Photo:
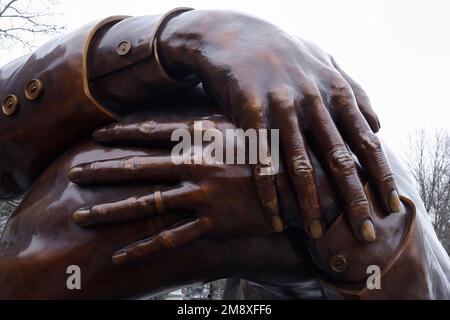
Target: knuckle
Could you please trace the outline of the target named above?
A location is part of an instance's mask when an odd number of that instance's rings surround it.
[[[130,201],[130,206],[133,207],[145,209],[151,206],[153,202],[151,198],[147,196],[143,196],[136,199],[133,199],[133,197]]]
[[[331,81],[329,85],[331,93],[336,96],[347,96],[352,93],[352,90],[348,83],[345,80],[338,76],[333,76]]]
[[[354,212],[363,212],[367,211],[369,207],[369,203],[367,199],[365,197],[361,197],[361,198],[354,200],[349,203],[349,209]]]
[[[363,150],[373,151],[377,151],[381,150],[381,144],[379,138],[374,134],[368,133],[364,136],[363,137],[360,146]]]
[[[381,177],[381,181],[387,184],[391,185],[395,185],[395,183],[394,176],[392,172],[391,173],[389,168],[389,172]]]
[[[308,180],[308,179],[312,178],[313,173],[313,169],[308,158],[304,155],[293,157],[291,169],[293,174],[294,175],[304,180]]]
[[[163,231],[157,236],[158,240],[164,249],[171,249],[175,247],[173,240],[169,232],[167,231]]]
[[[321,100],[321,96],[320,92],[314,83],[306,83],[302,85],[302,91],[305,102],[306,101],[311,103],[318,102]]]
[[[247,93],[243,99],[243,104],[244,108],[253,112],[260,112],[261,109],[264,104],[263,100],[257,94],[253,94]]]
[[[110,125],[105,128],[105,132],[107,136],[113,137],[117,136],[117,135],[121,128],[121,124],[120,123],[116,123],[111,125]]]
[[[305,110],[307,113],[318,109],[321,109],[323,105],[323,101],[322,96],[319,90],[314,85],[312,86],[306,86],[306,88],[302,89],[302,96],[300,100],[301,110]]]
[[[103,217],[107,215],[109,210],[109,207],[105,205],[97,205],[99,206],[94,206],[91,210],[91,216],[99,217]]]
[[[295,99],[296,93],[293,87],[290,86],[286,84],[281,84],[276,87],[268,93],[268,97],[270,102],[276,105],[279,105],[286,108],[292,106]]]
[[[158,123],[154,121],[143,121],[145,122],[138,123],[138,131],[143,134],[145,135],[153,133],[156,129],[158,125]]]
[[[108,125],[103,128],[104,129],[106,133],[110,134],[115,132],[115,130],[117,130],[119,126],[119,124],[117,123],[113,123],[115,124]]]
[[[82,165],[81,168],[82,168],[81,173],[85,175],[85,176],[94,172],[97,170],[97,162],[92,162]]]
[[[343,107],[351,105],[352,107],[354,104],[354,94],[349,84],[342,79],[335,79],[330,82],[329,89],[330,99],[332,104],[338,106]]]
[[[98,171],[98,166],[96,161],[92,162],[91,162],[83,164],[80,167],[81,170],[78,172],[77,177],[83,179],[89,179],[92,175],[94,173]]]
[[[335,149],[330,153],[329,160],[330,168],[336,172],[339,172],[345,174],[343,175],[348,175],[354,173],[355,171],[354,161],[352,157],[348,151],[345,147],[339,147]]]
[[[121,160],[120,161],[120,168],[127,170],[132,171],[136,169],[136,158],[134,157],[128,157]]]

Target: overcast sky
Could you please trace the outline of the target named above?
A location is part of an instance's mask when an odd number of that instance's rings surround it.
[[[397,0],[393,1],[371,0],[319,0],[271,1],[227,0],[209,1],[193,0],[187,1],[157,0],[137,1],[94,0],[86,1],[61,0],[61,16],[57,19],[67,25],[67,30],[71,31],[90,21],[117,14],[140,15],[164,12],[178,6],[188,6],[200,9],[232,9],[246,12],[271,21],[287,31],[312,40],[334,55],[340,65],[366,89],[381,120],[382,126],[381,135],[395,147],[399,148],[409,133],[422,126],[446,128],[450,128],[450,104],[449,100],[450,70],[450,1],[446,0]],[[0,64],[6,63],[11,59],[21,54],[21,48],[12,48],[12,50],[0,51]]]

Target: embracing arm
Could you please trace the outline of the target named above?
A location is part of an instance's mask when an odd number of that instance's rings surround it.
[[[180,248],[158,255],[144,263],[119,266],[114,265],[111,258],[116,250],[130,243],[157,233],[180,221],[182,215],[173,213],[160,217],[152,216],[128,223],[126,229],[120,224],[88,229],[77,226],[72,220],[72,215],[78,208],[127,198],[137,194],[152,194],[155,186],[100,187],[93,190],[81,188],[69,182],[66,174],[71,166],[91,160],[100,160],[135,155],[142,156],[150,153],[133,149],[106,149],[92,143],[83,143],[65,154],[44,172],[8,223],[0,243],[0,298],[128,298],[156,294],[187,285],[227,277],[239,277],[265,281],[274,284],[301,282],[305,274],[298,271],[308,269],[303,259],[284,235],[260,235],[219,238],[205,238]],[[69,290],[65,284],[69,276],[66,272],[70,265],[78,265],[81,270],[81,290]]]
[[[260,228],[265,219],[263,215],[246,214],[242,209],[258,203],[251,188],[245,191],[237,189],[232,180],[221,188],[227,195],[236,194],[215,210],[203,210],[209,203],[213,204],[225,196],[204,193],[204,206],[196,206],[194,217],[210,219],[217,229],[214,234],[199,237],[194,241],[163,247],[158,251],[145,252],[131,261],[114,265],[111,258],[121,247],[133,248],[137,241],[149,238],[149,243],[167,230],[176,228],[186,221],[186,212],[170,210],[162,216],[155,215],[154,202],[144,202],[151,206],[138,216],[128,216],[137,210],[126,210],[132,201],[155,193],[153,179],[150,186],[121,183],[121,186],[81,188],[69,182],[65,174],[72,166],[95,160],[101,161],[108,160],[96,168],[104,169],[119,158],[148,157],[147,175],[152,175],[152,159],[161,159],[159,153],[126,148],[107,149],[88,143],[75,148],[59,159],[42,175],[9,222],[0,243],[0,298],[124,298],[155,294],[185,285],[226,277],[239,277],[280,286],[293,286],[297,282],[311,279],[311,272],[321,274],[324,285],[350,298],[443,298],[448,296],[445,280],[438,273],[440,266],[431,260],[432,255],[425,246],[423,225],[420,221],[413,223],[414,206],[405,199],[401,214],[386,216],[371,196],[371,204],[376,212],[375,225],[381,236],[369,245],[359,243],[341,216],[336,219],[339,207],[322,173],[319,178],[329,224],[323,238],[306,243],[318,268],[312,272],[309,259],[302,248],[300,239],[291,237],[296,233],[271,234]],[[86,228],[73,224],[73,213],[82,208],[96,208],[91,212],[103,213],[96,227]],[[293,225],[299,222],[295,212],[295,200],[289,193],[289,187],[279,183],[279,190],[284,194],[282,204],[285,219]],[[379,265],[382,271],[381,290],[366,290],[364,284],[367,277],[366,268],[372,264]],[[71,264],[81,267],[81,290],[68,290],[66,283],[69,275],[65,272]],[[197,182],[220,180],[205,173]],[[125,224],[115,224],[109,219],[114,212],[114,220],[130,220]],[[247,174],[236,182],[242,187],[249,180]],[[164,171],[158,170],[154,172],[164,180]],[[245,201],[232,202],[243,196]],[[94,172],[91,178],[102,175]],[[407,193],[408,185],[401,190]],[[120,174],[120,167],[116,171],[115,175]]]
[[[390,168],[374,133],[379,129],[378,120],[361,88],[342,72],[329,55],[310,43],[296,39],[267,22],[242,14],[226,11],[188,11],[179,9],[162,16],[132,17],[111,17],[49,42],[29,58],[12,77],[1,79],[0,94],[5,97],[8,110],[14,109],[7,98],[11,93],[19,101],[15,110],[1,115],[0,144],[5,153],[0,158],[2,181],[10,181],[0,196],[7,197],[23,191],[56,156],[96,126],[140,108],[153,107],[169,100],[167,93],[193,86],[200,81],[210,96],[217,100],[236,126],[247,129],[279,129],[284,162],[294,188],[307,232],[312,238],[319,238],[325,229],[310,155],[307,151],[307,136],[315,140],[321,158],[337,181],[340,192],[344,198],[353,231],[363,241],[371,242],[376,236],[372,227],[370,207],[350,155],[345,147],[344,140],[348,143],[366,169],[387,212],[399,211],[399,198]],[[273,181],[264,181],[258,188],[262,204],[271,216],[279,214],[278,201]],[[271,163],[259,163],[259,170],[265,170]],[[361,231],[363,225],[369,226],[370,233]],[[274,224],[273,229],[280,232],[279,225]],[[54,135],[59,138],[49,141],[48,137]],[[261,143],[268,149],[267,141]]]
[[[94,185],[110,185],[119,181],[125,184],[137,182],[174,181],[190,187],[182,192],[170,186],[163,189],[158,198],[152,193],[84,208],[74,213],[74,220],[81,225],[95,227],[120,221],[133,221],[142,217],[166,214],[173,210],[186,213],[188,218],[209,223],[196,225],[189,220],[184,220],[148,238],[129,244],[116,252],[114,260],[117,265],[124,265],[149,259],[161,253],[173,252],[200,239],[215,237],[223,238],[253,234],[266,234],[270,232],[261,220],[262,214],[254,215],[258,210],[253,188],[245,186],[249,177],[236,166],[220,164],[197,165],[193,164],[175,164],[170,157],[128,157],[83,164],[70,169],[70,178],[83,186]],[[427,229],[424,223],[424,212],[420,212],[421,218],[417,218],[416,205],[404,195],[410,196],[413,186],[405,178],[405,174],[392,156],[391,161],[396,167],[401,189],[402,198],[400,213],[388,215],[378,203],[370,185],[364,182],[370,205],[375,230],[379,237],[370,243],[360,242],[346,220],[345,210],[336,196],[336,188],[331,184],[326,172],[314,157],[313,162],[326,222],[326,230],[320,239],[304,238],[304,245],[309,251],[311,260],[317,267],[316,271],[325,286],[349,298],[371,299],[378,298],[415,299],[448,297],[447,281],[438,270],[442,267],[448,269],[448,261],[442,266],[427,249]],[[189,128],[189,122],[158,123],[150,133],[145,134],[137,129],[150,123],[143,122],[122,124],[102,129],[97,135],[101,141],[111,143],[119,141],[123,144],[129,143],[146,145],[169,140],[171,131],[164,128]],[[284,221],[293,228],[306,228],[298,217],[295,199],[282,174],[276,178],[281,201]],[[367,281],[381,281],[381,287],[371,290],[367,285]],[[167,206],[165,214],[158,209],[158,202]],[[421,199],[413,197],[419,207]],[[231,199],[225,204],[223,198]],[[372,278],[374,270],[379,273]],[[300,243],[298,238],[293,243]]]
[[[160,22],[171,16],[172,12],[165,15],[158,15],[133,18],[122,16],[113,17],[87,24],[79,29],[55,38],[46,43],[31,54],[22,57],[0,68],[0,156],[0,198],[8,198],[16,196],[24,192],[47,166],[63,152],[82,138],[89,136],[94,129],[100,125],[119,119],[124,113],[128,113],[145,104],[146,108],[157,103],[161,97],[167,97],[167,91],[172,92],[187,87],[165,77],[159,70],[153,59],[153,39]],[[99,78],[109,80],[109,93],[117,93],[112,102],[103,97]],[[124,111],[122,97],[118,88],[127,90],[126,100],[128,108]],[[111,78],[119,79],[111,86]]]

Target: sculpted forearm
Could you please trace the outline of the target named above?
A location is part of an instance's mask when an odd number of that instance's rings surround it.
[[[131,112],[143,108],[151,109],[156,105],[162,106],[169,101],[159,98],[167,97],[167,93],[179,90],[181,86],[172,83],[161,73],[154,57],[153,46],[154,34],[163,15],[155,15],[132,18],[123,16],[113,17],[90,23],[73,32],[54,38],[31,54],[16,60],[0,69],[0,145],[0,198],[8,198],[16,196],[27,190],[43,170],[58,156],[81,139],[89,136],[96,127],[114,121]],[[192,87],[196,82],[186,84]]]
[[[93,144],[86,144],[74,149],[56,162],[42,175],[9,222],[0,243],[0,298],[127,298],[160,293],[170,289],[190,284],[228,277],[243,277],[278,282],[281,278],[288,282],[300,276],[298,270],[303,263],[285,236],[239,237],[224,239],[203,239],[176,250],[168,250],[163,254],[139,263],[125,266],[114,266],[111,257],[116,250],[132,242],[149,236],[179,220],[178,215],[167,215],[163,217],[152,217],[128,223],[125,228],[123,224],[114,224],[99,228],[85,229],[75,224],[72,219],[73,212],[80,208],[109,201],[128,198],[133,195],[151,193],[153,187],[115,187],[93,190],[83,189],[69,182],[66,173],[71,166],[92,159],[144,154],[135,150],[115,149],[107,151]],[[69,290],[66,284],[68,277],[67,268],[72,265],[79,266],[81,271],[81,290]]]

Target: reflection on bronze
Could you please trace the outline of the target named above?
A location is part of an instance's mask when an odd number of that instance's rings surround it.
[[[89,142],[82,143],[65,154],[42,175],[9,223],[1,242],[0,281],[3,285],[0,294],[1,298],[127,298],[139,295],[153,294],[191,283],[226,277],[249,277],[253,280],[271,284],[270,289],[261,285],[246,298],[258,297],[268,290],[283,296],[286,288],[298,283],[300,293],[306,297],[322,297],[318,286],[305,285],[319,276],[323,285],[345,298],[371,299],[384,298],[448,298],[444,280],[429,261],[435,253],[425,249],[425,226],[414,222],[415,208],[411,201],[402,197],[402,213],[387,216],[366,184],[366,190],[375,213],[374,222],[380,234],[375,242],[365,246],[355,237],[340,211],[339,201],[325,172],[319,163],[313,161],[326,213],[325,220],[331,221],[322,237],[312,242],[306,241],[309,255],[299,246],[301,239],[290,232],[272,233],[260,206],[250,167],[235,165],[176,165],[170,159],[170,149],[161,149],[161,142],[171,137],[165,126],[174,126],[153,118],[158,130],[138,138],[132,132],[140,126],[112,126],[102,139],[111,143],[119,131],[130,132],[129,141],[152,141],[160,147],[108,147]],[[295,195],[290,188],[285,173],[281,172],[277,181],[283,215],[292,226],[298,223]],[[65,267],[75,263],[84,271],[84,288],[80,291],[69,291],[65,286]],[[382,269],[382,290],[365,290],[366,268],[374,263]],[[90,208],[92,222],[75,227],[72,215],[80,208]],[[161,216],[154,205],[160,189],[164,199],[165,213]],[[130,166],[121,160],[135,158],[135,175],[123,174]],[[24,269],[26,265],[33,265],[25,278],[17,276],[17,268]],[[402,178],[399,188],[406,194],[411,189]],[[71,183],[65,173],[70,170],[72,180],[81,183],[81,187]],[[33,241],[41,243],[34,251],[27,251]],[[85,165],[91,161],[98,161],[96,165]],[[398,170],[396,162],[392,162],[394,170]],[[158,189],[162,181],[167,187]],[[225,124],[216,124],[219,129]]]
[[[32,79],[27,82],[25,86],[25,95],[27,99],[32,101],[37,99],[42,93],[43,89],[43,85],[41,80],[37,79]]]
[[[158,214],[162,214],[165,212],[162,195],[161,190],[158,190],[154,192],[154,198],[156,210]]]
[[[371,242],[376,240],[376,232],[374,228],[373,223],[369,220],[365,220],[367,221],[364,221],[361,227],[361,235],[363,239],[367,242]]]
[[[267,22],[235,12],[221,11],[199,11],[181,8],[164,15],[137,17],[113,17],[87,25],[77,31],[59,37],[30,55],[18,59],[0,69],[0,96],[5,97],[0,118],[0,198],[14,197],[33,186],[18,210],[10,220],[0,243],[0,298],[127,298],[162,292],[188,284],[228,277],[248,278],[254,281],[235,286],[235,293],[243,297],[283,297],[294,287],[294,297],[319,298],[341,297],[363,299],[390,298],[449,298],[450,265],[427,222],[421,201],[400,165],[392,154],[385,154],[375,133],[379,130],[379,122],[364,91],[322,50],[309,42],[291,37]],[[175,164],[171,156],[171,134],[177,127],[193,132],[193,122],[200,118],[221,132],[230,128],[279,129],[283,165],[280,172],[271,172],[268,165],[200,164]],[[66,286],[66,267],[75,264],[83,270],[83,291],[68,290]],[[381,266],[382,290],[366,290],[367,268],[371,265]],[[97,142],[86,140],[95,128],[117,121],[94,132]],[[269,140],[260,141],[269,152]],[[19,99],[24,110],[17,112]]]
[[[3,101],[2,108],[3,113],[8,116],[13,115],[17,110],[19,105],[19,101],[17,96],[10,94],[6,96],[5,97]]]

